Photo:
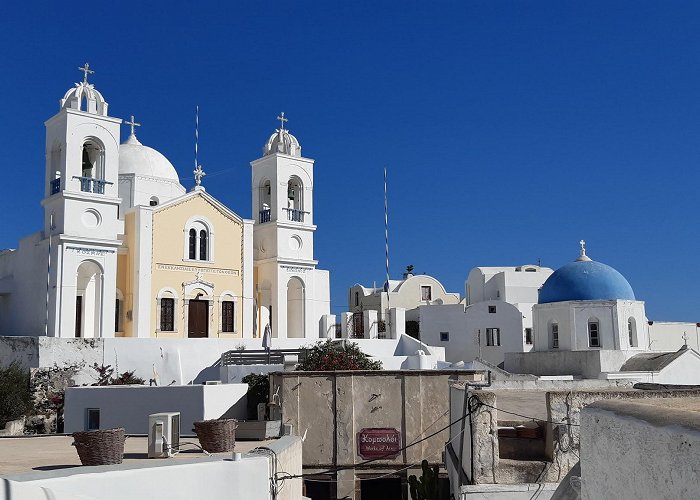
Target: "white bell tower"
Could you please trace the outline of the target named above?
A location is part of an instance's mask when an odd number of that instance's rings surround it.
[[[329,314],[330,306],[328,272],[315,269],[318,262],[314,260],[313,239],[316,227],[313,223],[313,172],[314,160],[301,156],[301,147],[298,141],[284,126],[287,120],[283,113],[277,118],[281,123],[280,128],[271,135],[263,149],[263,157],[252,162],[252,208],[256,221],[254,228],[254,265],[256,273],[256,314],[258,319],[255,335],[261,335],[266,325],[270,325],[273,338],[319,338],[321,316]]]
[[[117,249],[121,244],[119,236],[123,234],[123,222],[119,221],[118,173],[121,119],[107,116],[108,103],[87,79],[92,72],[86,63],[80,70],[85,74],[83,80],[68,91],[60,102],[60,111],[46,122],[46,163],[44,209],[44,236],[49,248],[49,313],[47,335],[62,337],[114,337],[115,317]]]

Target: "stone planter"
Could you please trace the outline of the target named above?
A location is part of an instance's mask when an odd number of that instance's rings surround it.
[[[276,438],[280,437],[281,431],[281,420],[276,420],[268,421],[262,420],[258,421],[252,420],[247,421],[242,421],[238,422],[237,435],[238,439],[245,440],[262,440]]]

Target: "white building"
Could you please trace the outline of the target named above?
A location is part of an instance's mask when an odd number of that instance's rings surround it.
[[[131,135],[120,145],[121,119],[108,115],[108,103],[87,77],[92,71],[85,65],[83,81],[67,91],[60,103],[58,113],[46,121],[46,155],[43,230],[22,239],[18,249],[0,251],[0,335],[48,336],[66,338],[138,337],[143,338],[217,338],[240,339],[261,337],[266,323],[271,325],[273,338],[320,338],[322,320],[330,311],[329,274],[316,269],[313,246],[313,160],[301,157],[300,143],[282,125],[266,142],[263,157],[252,162],[253,211],[257,220],[244,219],[206,192],[200,181],[205,174],[198,164],[195,171],[196,185],[188,192],[180,182],[177,171],[164,155],[138,141],[134,130],[138,125],[131,116]]]
[[[550,268],[533,265],[523,265],[514,267],[475,267],[469,272],[465,285],[465,294],[467,306],[484,301],[492,300],[503,301],[513,305],[522,313],[522,348],[517,350],[527,352],[533,349],[533,333],[532,308],[538,301],[538,291],[553,272]]]

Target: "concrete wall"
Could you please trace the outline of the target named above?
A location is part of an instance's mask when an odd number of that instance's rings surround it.
[[[642,404],[638,402],[620,401],[601,401],[588,406],[581,414],[581,451],[582,499],[589,500],[604,498],[628,499],[655,498],[696,498],[698,493],[698,476],[700,469],[700,419],[697,398],[694,403],[688,404],[681,400],[674,406]]]
[[[272,391],[279,390],[283,424],[290,424],[298,435],[306,436],[303,452],[304,467],[321,469],[338,466],[351,467],[343,474],[338,474],[338,498],[347,495],[354,499],[354,465],[364,460],[358,453],[357,434],[363,428],[396,428],[401,434],[401,447],[413,443],[448,424],[448,380],[464,380],[480,378],[480,374],[465,371],[363,372],[289,372],[272,374]],[[446,430],[405,450],[398,457],[375,461],[368,469],[393,469],[427,460],[441,465],[443,448],[449,434]]]
[[[25,368],[38,367],[50,367],[56,364],[61,367],[67,364],[82,364],[84,368],[75,378],[75,384],[90,384],[96,381],[96,373],[89,367],[96,363],[100,365],[110,365],[121,373],[128,370],[134,370],[136,375],[146,380],[155,379],[158,385],[201,383],[208,380],[220,380],[220,358],[222,353],[243,346],[248,349],[262,349],[262,339],[189,339],[155,338],[63,339],[47,337],[0,337],[0,365],[6,365],[17,358]],[[406,335],[395,339],[370,340],[362,339],[352,340],[360,346],[362,351],[385,362],[385,368],[406,368],[416,368],[420,365],[416,353],[419,349],[431,356],[434,363],[444,360],[444,348],[427,346]],[[309,339],[272,339],[272,349],[296,349],[314,342]],[[415,356],[413,360],[407,362],[407,356]]]
[[[540,461],[503,459],[499,455],[499,442],[498,433],[499,421],[518,420],[518,417],[494,409],[499,407],[499,396],[513,398],[523,390],[517,383],[508,396],[506,391],[481,390],[466,392],[467,396],[474,395],[484,404],[472,414],[472,434],[474,445],[474,470],[471,469],[471,445],[469,427],[467,423],[462,453],[464,473],[477,484],[513,484],[537,482],[558,483],[579,460],[581,409],[599,400],[619,400],[631,405],[633,401],[668,399],[661,404],[670,406],[678,404],[688,397],[700,397],[700,390],[690,391],[648,391],[612,388],[593,390],[578,390],[579,385],[575,382],[567,384],[559,382],[548,382],[561,386],[561,390],[546,392],[546,420],[555,423],[545,425],[545,459]],[[461,384],[453,383],[450,392],[450,421],[455,421],[464,415],[463,406],[466,389]],[[456,499],[460,493],[457,480],[458,461],[448,460],[448,473],[453,480],[451,486]],[[455,455],[459,457],[461,425],[454,425],[450,430],[450,439]],[[594,498],[618,498],[611,495]],[[651,498],[646,495],[637,498]]]
[[[627,350],[623,351],[617,350],[582,350],[578,351],[563,350],[559,351],[537,351],[526,353],[505,353],[504,369],[512,373],[530,374],[543,376],[550,375],[572,375],[587,378],[599,378],[601,373],[618,371],[627,359],[637,354],[638,351]]]
[[[269,456],[249,453],[239,461],[214,459],[151,461],[110,466],[72,468],[14,476],[0,480],[0,500],[44,500],[48,498],[59,500],[130,500],[216,498],[235,498],[251,500],[266,500],[270,498],[269,473],[271,466]],[[301,473],[301,440],[297,437],[284,437],[266,445],[277,454],[277,470],[297,474]],[[302,500],[301,479],[286,480],[277,497],[281,500]]]
[[[664,322],[655,321],[651,321],[648,326],[649,340],[649,349],[657,351],[675,351],[687,343],[688,347],[700,352],[700,328],[698,323]]]
[[[64,412],[64,428],[67,433],[86,430],[86,409],[91,408],[100,409],[100,429],[124,427],[128,434],[148,434],[148,414],[167,412],[181,412],[181,434],[192,435],[193,421],[215,419],[224,416],[231,418],[245,419],[247,415],[246,402],[247,384],[223,384],[221,385],[196,385],[163,387],[129,386],[74,387],[66,389]]]

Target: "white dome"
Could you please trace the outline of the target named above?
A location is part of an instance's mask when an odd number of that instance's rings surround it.
[[[272,154],[279,153],[297,157],[301,157],[301,147],[297,139],[285,129],[275,130],[268,140],[263,149],[263,155],[266,156]]]
[[[133,133],[119,148],[119,174],[133,174],[170,180],[179,183],[179,177],[174,167],[166,157],[154,149],[141,144]]]

